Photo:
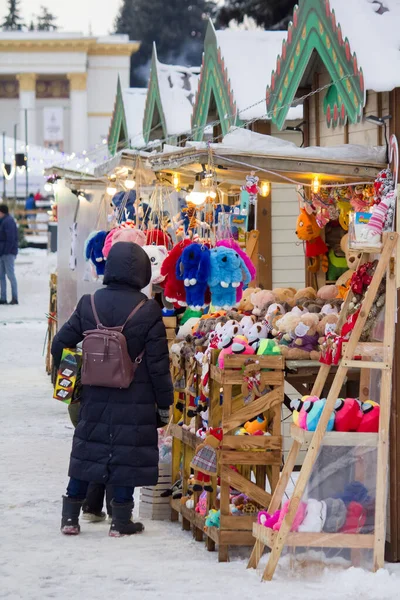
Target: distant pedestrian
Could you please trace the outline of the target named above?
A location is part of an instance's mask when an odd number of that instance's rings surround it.
[[[173,388],[169,368],[168,345],[161,310],[156,302],[148,299],[141,291],[149,284],[151,277],[151,263],[143,249],[135,243],[118,242],[111,248],[107,261],[103,283],[106,287],[94,294],[94,312],[90,296],[83,295],[74,313],[54,338],[52,352],[56,367],[60,364],[63,349],[74,347],[83,340],[85,331],[103,327],[122,327],[130,360],[138,365],[133,381],[128,388],[99,386],[95,384],[82,386],[80,414],[74,436],[69,469],[70,480],[63,501],[61,530],[63,534],[75,535],[79,533],[79,516],[83,502],[87,496],[89,483],[109,484],[113,488],[111,536],[129,535],[143,531],[143,524],[131,522],[134,487],[157,485],[159,460],[157,427],[167,425],[169,418],[169,408],[173,401]],[[102,357],[110,364],[109,351],[105,344]],[[129,318],[134,308],[138,308],[138,313]]]
[[[15,220],[9,214],[8,206],[4,204],[0,204],[0,304],[3,305],[7,304],[7,293],[6,276],[10,282],[12,295],[10,304],[14,305],[18,305],[18,291],[17,282],[15,274],[15,260],[18,253],[18,230]]]

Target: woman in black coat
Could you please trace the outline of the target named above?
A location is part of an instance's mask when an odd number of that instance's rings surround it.
[[[113,485],[112,518],[110,535],[115,536],[130,534],[142,531],[143,525],[131,521],[134,487],[156,485],[158,478],[158,441],[157,428],[168,422],[169,408],[173,401],[173,389],[169,368],[168,345],[160,308],[154,300],[148,300],[127,324],[124,330],[130,357],[133,362],[144,349],[144,357],[135,374],[134,380],[128,389],[83,386],[79,421],[74,434],[69,470],[70,481],[64,498],[61,529],[63,533],[75,535],[79,533],[79,515],[89,482]],[[140,291],[149,284],[151,276],[151,264],[145,251],[136,244],[119,242],[112,247],[107,260],[103,284],[107,287],[95,292],[95,304],[100,321],[106,327],[122,326],[131,312],[146,296]],[[85,295],[80,300],[74,313],[54,338],[52,352],[56,365],[60,364],[62,349],[75,347],[83,339],[85,331],[97,328],[92,309],[90,295]]]

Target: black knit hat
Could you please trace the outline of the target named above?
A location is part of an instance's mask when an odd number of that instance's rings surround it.
[[[0,204],[0,212],[6,215],[9,214],[9,209],[7,205],[5,204]]]

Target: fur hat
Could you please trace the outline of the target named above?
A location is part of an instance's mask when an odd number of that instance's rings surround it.
[[[313,532],[318,533],[322,531],[325,524],[327,513],[327,507],[325,501],[320,501],[313,499],[308,499],[306,507],[305,517],[298,529],[299,532]]]
[[[344,525],[346,520],[347,510],[343,500],[339,499],[329,498],[324,501],[326,505],[326,520],[323,529],[324,532],[333,533],[337,533]]]

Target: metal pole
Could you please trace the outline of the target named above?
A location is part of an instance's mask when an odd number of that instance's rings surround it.
[[[16,209],[17,201],[17,168],[15,163],[14,180],[14,189],[15,207]],[[17,146],[17,124],[14,124],[14,164],[16,160]]]
[[[25,163],[26,189],[26,198],[28,197],[29,191],[28,193],[29,188],[28,161],[28,111],[29,110],[25,109],[25,156],[26,160]]]
[[[3,142],[3,199],[5,202],[6,198],[6,186],[5,167],[6,153],[5,140],[6,134],[3,130],[2,136]]]

